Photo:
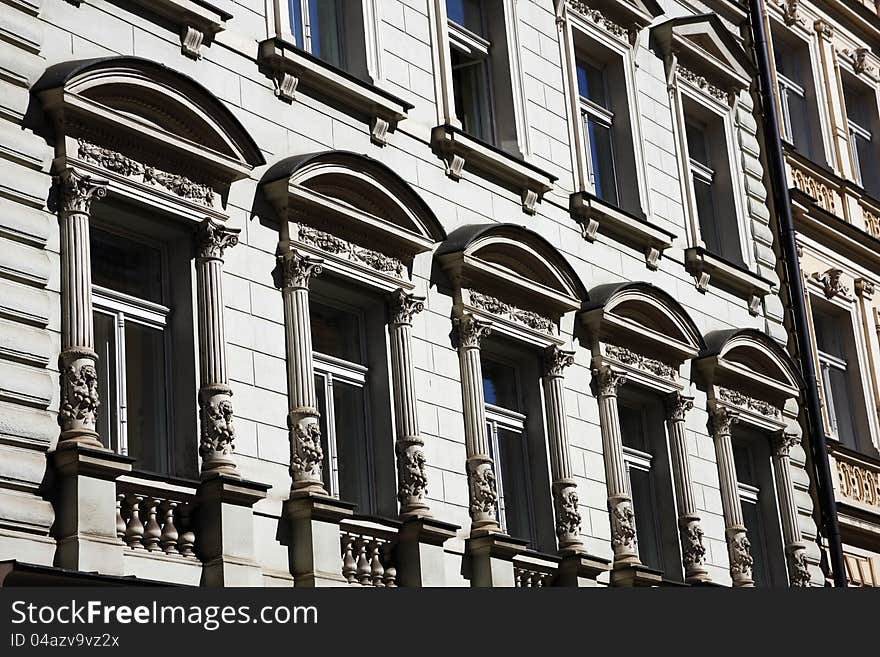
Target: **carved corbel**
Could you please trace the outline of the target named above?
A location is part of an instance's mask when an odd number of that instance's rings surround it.
[[[273,81],[275,85],[275,96],[284,102],[291,103],[294,99],[299,80],[296,76],[289,72],[285,71],[277,71],[273,76]]]
[[[181,50],[182,54],[197,60],[202,58],[201,50],[205,36],[204,32],[190,25],[183,25],[180,32]]]

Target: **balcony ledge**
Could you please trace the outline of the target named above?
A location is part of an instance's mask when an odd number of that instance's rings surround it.
[[[371,139],[376,145],[386,145],[388,134],[395,131],[399,123],[407,118],[407,114],[413,105],[379,88],[325,62],[281,38],[276,37],[259,42],[258,64],[271,75],[276,87],[275,96],[288,103],[293,101],[298,90],[305,90],[321,96],[327,96],[338,102],[353,115],[365,115],[369,118]]]
[[[728,288],[748,298],[749,313],[758,316],[762,299],[772,291],[772,282],[707,251],[704,247],[693,247],[685,250],[685,266],[688,272],[695,276],[697,288],[704,292],[708,289],[710,279],[716,281],[720,286]]]
[[[134,0],[150,11],[169,20],[180,28],[181,53],[194,59],[201,59],[202,55],[201,51],[203,44],[210,44],[216,35],[225,29],[225,23],[232,18],[231,14],[216,6],[203,0]]]
[[[460,129],[450,125],[439,125],[432,130],[431,144],[433,149],[445,162],[447,175],[456,181],[461,179],[463,170],[466,165],[481,173],[495,178],[520,192],[523,211],[534,216],[536,203],[548,192],[552,190],[557,177],[537,167],[466,134]]]
[[[646,266],[652,270],[657,270],[659,260],[664,250],[672,245],[674,234],[653,225],[643,219],[605,202],[590,193],[582,191],[572,194],[570,198],[570,211],[581,226],[582,234],[587,241],[594,242],[598,231],[606,233],[623,243],[642,249],[645,255]]]

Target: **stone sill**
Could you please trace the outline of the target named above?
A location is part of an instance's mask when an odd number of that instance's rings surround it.
[[[753,315],[758,315],[763,297],[770,293],[772,288],[771,282],[728,261],[709,252],[704,247],[693,247],[685,250],[685,266],[688,272],[695,276],[697,288],[704,292],[708,289],[710,280],[716,281],[720,286],[728,288],[744,296],[748,299],[749,312]]]
[[[446,164],[446,174],[454,180],[460,180],[466,165],[483,174],[495,178],[519,191],[521,196],[523,211],[531,215],[535,214],[535,206],[545,193],[551,191],[557,178],[539,168],[466,134],[460,129],[450,125],[439,125],[432,130],[431,145],[434,152],[441,156]]]
[[[607,233],[622,243],[631,245],[644,250],[647,268],[656,270],[663,251],[671,246],[674,237],[672,233],[655,226],[644,220],[606,202],[587,192],[583,191],[572,194],[570,198],[570,210],[581,226],[583,238],[590,242],[595,241],[597,232]]]
[[[413,105],[399,98],[326,63],[283,39],[276,37],[259,42],[258,63],[270,73],[275,83],[277,97],[286,102],[293,102],[297,90],[305,90],[333,98],[354,115],[368,115],[370,123],[371,140],[378,145],[386,145],[388,133],[395,131],[399,122],[405,120]]]

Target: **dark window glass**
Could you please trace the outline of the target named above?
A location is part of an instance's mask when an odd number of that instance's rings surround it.
[[[593,168],[594,184],[596,196],[612,204],[617,205],[618,197],[613,155],[612,127],[590,118],[588,122],[588,134]]]
[[[366,412],[364,401],[364,388],[357,386],[349,385],[335,378],[332,388],[338,452],[338,476],[341,499],[356,503],[360,512],[369,513],[368,461],[365,430]]]
[[[485,403],[511,410],[518,410],[519,405],[516,392],[516,376],[514,368],[484,358],[482,363],[483,389]]]
[[[744,523],[747,529],[747,536],[750,542],[751,553],[753,560],[752,576],[756,587],[765,587],[770,585],[770,580],[767,571],[767,552],[764,545],[764,530],[759,507],[755,503],[743,501],[742,508]]]
[[[686,139],[688,148],[689,158],[708,167],[710,163],[705,134],[702,127],[687,121],[686,126]]]
[[[159,250],[124,237],[94,228],[90,229],[90,244],[93,284],[127,294],[143,300],[160,303],[162,299],[162,259]]]
[[[644,565],[657,570],[663,570],[660,542],[656,520],[657,509],[655,508],[656,500],[651,473],[634,467],[629,467],[629,474],[636,525],[638,555]]]
[[[319,353],[338,358],[351,362],[363,364],[363,356],[361,346],[360,324],[359,317],[353,313],[329,307],[316,302],[310,302],[311,331],[314,350]]]
[[[623,445],[632,449],[647,453],[648,449],[647,439],[645,433],[642,413],[635,409],[625,406],[619,406],[618,413]]]
[[[482,4],[481,0],[446,0],[447,14],[447,18],[453,22],[480,36],[484,36],[484,29],[482,15]]]
[[[168,442],[166,401],[165,348],[165,336],[163,332],[134,322],[127,322],[125,328],[126,358],[126,371],[127,429],[129,456],[137,459],[138,467],[153,471],[165,471],[166,467],[163,456]]]
[[[462,129],[469,134],[488,143],[494,143],[494,138],[489,111],[488,82],[487,63],[485,59],[472,57],[452,48],[452,63],[453,85],[456,114],[462,123]]]
[[[579,95],[606,109],[608,108],[608,104],[605,81],[605,75],[603,70],[586,62],[577,62],[576,69]]]
[[[116,337],[114,317],[100,312],[94,312],[94,329],[95,349],[98,356],[98,361],[96,367],[98,374],[98,387],[99,397],[102,402],[98,408],[97,417],[97,430],[104,445],[110,449],[116,450],[118,446],[118,411],[116,371]]]
[[[525,452],[525,438],[522,434],[500,429],[498,433],[500,470],[502,474],[506,524],[508,533],[512,536],[532,541],[534,537],[531,521],[528,470]]]

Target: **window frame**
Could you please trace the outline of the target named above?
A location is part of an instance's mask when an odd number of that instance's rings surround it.
[[[591,184],[593,194],[609,204],[620,207],[620,198],[616,149],[616,142],[613,132],[614,127],[615,113],[612,108],[604,107],[580,93],[580,89],[577,89],[580,113],[580,119],[585,143],[587,174]],[[591,120],[609,131],[610,151],[610,166],[612,173],[614,192],[614,201],[597,194],[597,166],[598,153],[593,142],[589,125]],[[575,59],[575,70],[586,64],[598,70],[601,74],[605,96],[608,98],[608,80],[606,72],[606,66],[599,66],[591,59],[582,56]]]
[[[455,81],[455,67],[452,63],[452,50],[470,59],[468,65],[480,68],[479,75],[482,94],[486,99],[481,111],[477,110],[481,115],[480,122],[484,126],[483,133],[479,135],[466,131],[470,136],[484,141],[495,147],[498,143],[495,115],[495,103],[490,51],[493,43],[486,37],[477,34],[448,18],[447,23],[447,30],[450,48],[450,65],[452,69],[452,80],[450,81],[453,94],[453,107],[457,104],[454,100],[458,97]],[[481,14],[481,20],[485,26],[486,15],[485,5],[481,0],[480,4]],[[459,116],[457,108],[455,108],[456,117],[465,131],[463,117]],[[477,102],[472,98],[472,103]]]

